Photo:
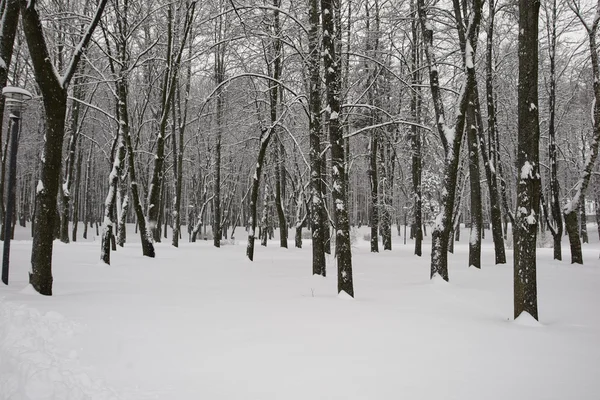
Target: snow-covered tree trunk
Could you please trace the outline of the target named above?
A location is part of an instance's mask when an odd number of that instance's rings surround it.
[[[8,70],[11,64],[15,38],[17,30],[19,17],[19,0],[2,0],[0,3],[0,90],[6,86],[8,75]],[[4,196],[0,195],[0,224],[3,223],[4,215]],[[0,121],[3,121],[4,113],[5,96],[0,96]],[[0,175],[0,194],[3,194],[4,192],[5,174]],[[0,144],[2,143],[2,126],[0,126]],[[0,146],[0,158],[7,159],[7,157],[2,157],[2,147]],[[3,228],[0,232],[4,232]]]
[[[80,42],[76,47],[63,76],[59,76],[50,56],[42,23],[42,19],[36,9],[36,2],[21,0],[20,5],[23,29],[30,55],[35,77],[41,93],[46,117],[46,133],[36,200],[36,222],[34,227],[31,262],[30,283],[37,292],[44,295],[52,295],[52,262],[54,231],[56,220],[56,202],[59,186],[62,152],[67,104],[67,89],[77,66],[105,7],[107,0],[101,0]]]
[[[175,20],[172,3],[167,10],[167,31],[166,70],[162,80],[161,93],[160,116],[158,123],[158,130],[156,138],[156,149],[152,174],[150,179],[147,202],[147,214],[150,230],[154,240],[160,241],[159,217],[162,211],[161,202],[161,194],[163,187],[166,131],[173,104],[173,100],[182,57],[195,13],[196,2],[190,2],[185,5],[185,10],[180,10],[184,19],[180,37],[175,37],[174,28]]]
[[[493,40],[496,8],[497,1],[490,0],[488,3],[489,6],[486,45],[486,82],[487,124],[488,139],[487,144],[482,129],[479,130],[480,134],[479,138],[480,142],[482,158],[484,165],[490,199],[490,209],[493,241],[495,250],[495,260],[496,264],[502,264],[506,263],[506,257],[504,239],[502,228],[502,223],[501,198],[498,185],[499,162],[498,155],[498,138],[494,91],[494,67],[493,52],[494,44]],[[481,112],[478,113],[480,120],[481,118]],[[481,122],[479,127],[483,128]],[[478,95],[477,100],[479,103]]]
[[[370,252],[379,252],[378,239],[379,217],[379,189],[378,185],[379,181],[378,176],[377,150],[379,145],[377,130],[373,130],[369,142],[369,167],[367,172],[370,185],[370,219],[369,223],[370,229]]]
[[[266,153],[272,132],[272,127],[267,128],[261,128],[260,145],[252,185],[250,201],[250,231],[248,237],[248,241],[246,254],[250,261],[253,261],[254,253],[254,243],[256,235],[257,217],[257,205],[260,183],[260,178],[262,174],[262,169]]]
[[[82,115],[80,100],[84,97],[83,83],[83,78],[77,75],[74,79],[73,96],[75,100],[72,102],[70,127],[67,155],[64,168],[64,178],[61,190],[62,200],[60,214],[60,240],[64,243],[69,243],[69,215],[71,207],[72,190],[74,179],[76,156],[80,127],[85,115]]]
[[[77,242],[77,237],[79,218],[79,209],[81,194],[81,170],[83,154],[83,150],[81,142],[81,136],[79,136],[79,147],[75,170],[75,187],[73,203],[73,220],[72,233],[71,237],[73,242]]]
[[[475,83],[474,50],[472,43],[476,42],[479,24],[481,19],[482,1],[475,0],[473,4],[473,12],[466,31],[466,42],[467,48],[464,59],[466,74],[458,101],[457,113],[452,127],[447,125],[440,89],[437,63],[433,50],[433,26],[427,19],[427,14],[423,0],[418,0],[418,12],[422,31],[425,54],[428,64],[430,85],[434,106],[438,133],[446,151],[446,155],[441,204],[441,211],[437,217],[432,234],[432,245],[430,278],[438,275],[445,280],[449,280],[448,271],[448,248],[452,226],[461,142],[465,124],[465,117],[468,101],[468,94]]]
[[[84,191],[83,206],[83,217],[84,229],[82,235],[83,239],[87,239],[88,226],[91,221],[91,212],[90,187],[92,172],[92,156],[93,144],[90,144],[90,147],[86,161],[86,171]]]
[[[469,95],[469,103],[467,109],[467,120],[466,127],[469,164],[470,198],[470,208],[471,221],[469,241],[469,267],[481,268],[481,248],[483,221],[479,160],[479,142],[478,138],[481,127],[478,125],[475,113],[478,112],[476,105],[476,83],[472,85]]]
[[[550,175],[550,210],[552,217],[551,231],[553,238],[554,259],[562,260],[562,245],[563,225],[560,201],[560,186],[558,178],[558,152],[556,142],[556,86],[557,82],[556,73],[557,19],[557,7],[556,0],[552,0],[545,8],[546,12],[548,44],[549,67],[548,86],[549,84],[548,103],[548,129],[549,151]]]
[[[309,0],[309,19],[308,48],[309,94],[309,131],[310,185],[310,212],[312,236],[312,274],[326,276],[326,269],[324,239],[325,226],[326,222],[323,217],[325,213],[321,187],[322,183],[321,146],[321,137],[322,133],[321,124],[321,85],[320,62],[319,29],[319,0]]]
[[[119,127],[117,135],[115,139],[117,143],[116,154],[113,155],[114,159],[112,169],[109,176],[108,191],[104,206],[104,211],[103,230],[101,244],[101,260],[106,264],[110,265],[110,261],[111,241],[115,233],[113,227],[117,221],[112,220],[115,211],[119,179],[125,155],[126,144],[124,140],[123,127],[124,121],[119,121]]]
[[[534,318],[538,320],[536,270],[536,242],[538,226],[540,198],[539,151],[538,79],[538,38],[539,0],[519,0],[519,39],[518,43],[519,55],[518,108],[517,177],[517,207],[513,229],[514,241],[514,317],[517,318],[523,311],[528,313]]]
[[[335,219],[335,226],[336,254],[338,270],[338,293],[343,291],[354,298],[352,267],[352,260],[347,202],[347,194],[348,180],[345,162],[345,152],[343,135],[339,124],[340,102],[340,57],[337,53],[335,40],[336,28],[334,22],[335,14],[340,12],[339,5],[335,0],[321,0],[322,34],[322,50],[324,63],[327,104],[326,111],[327,111],[332,164],[332,194]]]
[[[583,18],[577,3],[573,3],[569,2],[569,5],[576,14],[584,26],[587,33],[591,60],[593,83],[594,99],[591,112],[593,133],[588,155],[584,163],[584,168],[575,187],[574,193],[570,201],[564,206],[563,210],[566,230],[568,235],[571,249],[571,263],[583,264],[583,259],[579,234],[577,215],[580,206],[586,193],[597,157],[600,143],[600,69],[596,37],[598,26],[600,23],[600,0],[597,1],[596,8],[596,12],[591,25],[588,25]]]
[[[422,242],[423,238],[422,223],[422,185],[421,187],[422,173],[421,136],[420,131],[416,124],[420,122],[421,116],[421,91],[419,85],[421,82],[421,74],[419,70],[421,64],[422,56],[420,50],[420,37],[418,27],[418,19],[414,17],[411,21],[411,32],[412,36],[411,53],[411,61],[412,65],[411,82],[414,88],[411,92],[411,115],[415,124],[411,126],[411,169],[412,185],[414,194],[413,209],[415,230],[411,229],[411,236],[414,235],[415,243],[414,254],[420,257],[422,254]],[[416,11],[415,1],[411,0],[411,8],[413,15]]]

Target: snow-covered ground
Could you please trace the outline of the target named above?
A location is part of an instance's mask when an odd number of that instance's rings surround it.
[[[600,399],[600,251],[595,226],[590,225],[591,244],[584,245],[584,266],[571,266],[565,239],[563,262],[553,262],[551,249],[538,249],[539,322],[512,318],[512,251],[507,265],[493,266],[493,249],[488,231],[483,251],[483,270],[467,269],[467,230],[450,259],[450,283],[429,280],[429,242],[424,246],[424,258],[412,256],[412,240],[406,245],[395,235],[393,251],[371,254],[361,232],[354,246],[353,257],[356,300],[337,297],[334,258],[328,260],[328,279],[312,277],[310,242],[305,240],[303,249],[280,249],[276,240],[266,248],[257,245],[254,264],[245,259],[244,229],[238,228],[236,241],[216,250],[206,241],[190,244],[185,237],[179,250],[167,243],[157,244],[157,259],[143,259],[136,235],[129,233],[130,243],[112,255],[112,266],[99,264],[100,244],[94,239],[67,245],[56,242],[54,261],[54,297],[36,296],[27,285],[31,241],[12,241],[10,286],[0,285],[0,399],[211,399],[261,400],[326,399],[449,399],[470,400]],[[17,238],[27,238],[27,230],[18,230]]]

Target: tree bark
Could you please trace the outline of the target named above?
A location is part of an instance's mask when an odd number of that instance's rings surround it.
[[[254,253],[254,242],[256,234],[257,216],[257,203],[259,191],[260,179],[262,173],[262,169],[266,152],[272,133],[272,127],[267,128],[262,128],[260,138],[260,146],[253,178],[250,201],[250,231],[248,237],[248,241],[246,254],[250,261],[253,261]]]
[[[422,254],[422,242],[423,238],[422,223],[422,185],[421,187],[422,173],[421,136],[420,131],[416,124],[420,122],[421,106],[421,91],[419,86],[421,79],[421,75],[419,71],[421,58],[420,50],[420,41],[418,29],[418,20],[414,17],[411,22],[412,43],[411,52],[412,70],[411,79],[414,89],[411,93],[411,114],[415,125],[411,125],[411,148],[412,154],[411,159],[411,172],[414,197],[413,207],[414,213],[414,225],[416,229],[411,231],[411,239],[414,234],[415,243],[414,254],[420,257]],[[416,13],[416,6],[413,0],[411,2],[411,10]]]
[[[309,18],[308,69],[310,77],[309,86],[309,152],[311,173],[310,178],[310,212],[312,236],[312,274],[326,276],[326,269],[324,239],[325,222],[324,217],[324,200],[322,196],[321,144],[321,91],[320,56],[319,35],[319,0],[310,0],[309,9]]]
[[[48,50],[40,16],[35,8],[35,2],[20,0],[23,29],[31,58],[35,77],[41,92],[46,118],[46,133],[36,200],[36,213],[32,247],[34,248],[31,258],[32,269],[29,275],[31,285],[39,293],[45,295],[52,295],[52,259],[56,209],[56,201],[59,183],[67,97],[67,89],[84,50],[89,42],[106,4],[107,0],[101,0],[95,13],[73,55],[64,76],[58,76]]]
[[[483,222],[482,203],[480,179],[479,156],[479,149],[478,132],[481,127],[477,125],[476,116],[476,83],[474,83],[469,94],[469,103],[467,109],[467,139],[469,163],[470,199],[471,224],[469,242],[469,267],[481,268],[481,246]]]
[[[333,0],[321,0],[321,12],[323,31],[322,37],[324,68],[328,108],[330,112],[328,121],[332,163],[332,194],[335,219],[336,239],[336,253],[338,272],[338,293],[343,291],[354,298],[352,270],[352,259],[350,237],[350,230],[347,206],[347,194],[348,180],[345,162],[345,151],[342,131],[339,125],[340,101],[340,63],[341,59],[337,53],[334,37],[336,30],[334,22],[335,15],[340,12],[339,8]]]
[[[600,69],[596,39],[597,28],[600,23],[600,0],[598,0],[595,16],[591,26],[585,23],[582,15],[579,11],[573,4],[569,3],[569,6],[574,10],[584,26],[587,32],[591,59],[594,96],[594,101],[592,107],[593,136],[590,145],[589,153],[582,172],[576,185],[574,194],[571,200],[564,206],[563,210],[565,221],[566,229],[571,247],[571,263],[583,264],[583,259],[577,221],[577,213],[586,193],[591,177],[593,168],[597,159],[600,142]]]
[[[0,89],[4,88],[7,84],[8,70],[11,64],[15,38],[17,30],[20,10],[19,5],[19,0],[5,0],[0,3],[0,39]],[[0,223],[4,224],[4,196],[0,195]],[[5,96],[0,96],[0,121],[3,121],[4,115]],[[4,193],[5,179],[5,174],[0,175],[0,194]],[[0,157],[4,160],[8,157],[2,157],[2,126],[0,126]],[[0,232],[5,232],[2,228]],[[3,167],[2,172],[5,172]]]
[[[464,87],[458,100],[458,108],[453,127],[447,126],[440,90],[437,65],[433,51],[433,27],[427,20],[423,0],[418,0],[418,10],[426,57],[429,66],[430,86],[433,99],[438,131],[440,137],[446,151],[446,157],[441,205],[442,209],[436,220],[432,234],[432,248],[430,277],[437,275],[448,282],[448,247],[452,225],[460,150],[462,134],[465,127],[465,117],[468,101],[468,94],[475,83],[474,48],[472,44],[476,42],[479,24],[481,19],[482,2],[478,0],[474,1],[472,18],[467,29],[466,38],[469,49],[465,54],[465,63],[466,75],[464,83]]]
[[[538,104],[538,38],[539,0],[519,0],[519,39],[518,44],[519,54],[518,114],[517,183],[517,211],[515,215],[514,234],[514,318],[519,317],[525,311],[534,318],[538,320],[536,270],[536,241],[539,216],[539,188],[540,184],[539,171],[539,127]]]
[[[76,166],[75,187],[74,197],[73,204],[73,214],[72,239],[73,243],[77,241],[77,237],[79,218],[79,214],[81,191],[81,170],[83,154],[83,149],[81,143],[81,136],[79,136],[79,147]]]

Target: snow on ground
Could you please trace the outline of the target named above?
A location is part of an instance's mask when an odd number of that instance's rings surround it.
[[[423,259],[412,255],[412,240],[403,246],[401,237],[394,237],[394,251],[371,254],[367,242],[360,236],[353,248],[355,299],[337,297],[334,259],[328,259],[328,278],[312,277],[310,243],[306,240],[303,249],[280,249],[274,240],[265,248],[257,244],[254,264],[246,260],[242,228],[237,228],[238,241],[216,249],[209,240],[191,244],[184,240],[179,250],[167,243],[157,244],[157,259],[143,258],[134,233],[129,233],[130,244],[112,254],[112,266],[99,265],[100,245],[96,239],[67,245],[56,242],[54,261],[54,297],[36,296],[27,285],[31,241],[12,241],[10,286],[0,285],[0,399],[245,399],[479,399],[584,399],[597,400],[600,395],[600,249],[594,227],[589,230],[594,243],[584,246],[584,267],[553,261],[551,249],[539,249],[538,276],[540,324],[525,316],[512,321],[512,265],[494,266],[489,230],[483,249],[483,270],[467,269],[468,242],[459,242],[450,258],[450,283],[429,281],[429,248],[425,245]],[[27,239],[27,230],[17,231],[17,238]],[[569,260],[568,245],[564,242],[564,259]]]

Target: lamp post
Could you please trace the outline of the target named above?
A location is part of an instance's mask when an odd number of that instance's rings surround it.
[[[10,113],[9,117],[12,122],[12,127],[10,137],[10,156],[7,197],[7,204],[4,222],[4,240],[2,270],[2,282],[8,285],[10,250],[10,242],[12,234],[12,221],[15,208],[16,163],[18,144],[18,138],[21,116],[26,101],[32,98],[32,94],[26,90],[21,88],[8,86],[2,89],[2,93],[5,98],[5,107]]]

